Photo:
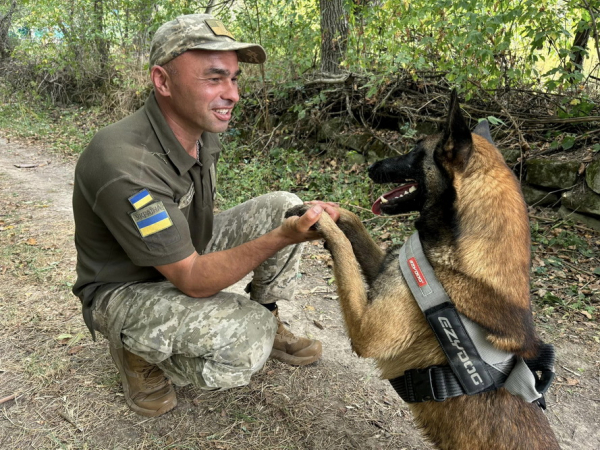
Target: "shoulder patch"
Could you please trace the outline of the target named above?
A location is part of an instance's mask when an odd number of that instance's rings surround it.
[[[141,191],[130,197],[128,199],[136,211],[149,203],[153,201],[153,198],[147,190],[148,189],[142,189]]]
[[[158,201],[130,214],[141,236],[146,237],[171,227],[173,223],[162,202]]]

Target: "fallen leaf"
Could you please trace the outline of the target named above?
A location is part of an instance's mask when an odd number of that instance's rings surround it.
[[[73,337],[73,335],[68,333],[63,333],[65,334],[61,334],[55,338],[59,340],[65,339],[69,339]]]
[[[591,314],[587,311],[583,310],[579,312],[586,317],[591,320],[592,318]]]
[[[73,337],[73,335],[67,333],[59,335],[55,338],[61,346],[62,345],[67,345],[69,342]]]
[[[566,380],[566,384],[569,386],[575,386],[579,384],[579,380],[572,378],[567,378]]]
[[[69,355],[73,355],[79,352],[83,349],[83,346],[81,345],[77,345],[79,346],[75,346],[69,349],[67,352]]]
[[[31,245],[32,246],[37,245],[37,240],[34,238],[29,238],[26,242],[27,245]]]

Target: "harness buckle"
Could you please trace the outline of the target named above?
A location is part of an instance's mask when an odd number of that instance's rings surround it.
[[[555,372],[548,370],[543,370],[539,376],[536,372],[533,372],[536,381],[535,384],[535,389],[541,394],[546,393],[549,388],[555,377]]]
[[[415,402],[433,401],[440,402],[444,401],[446,398],[437,395],[434,385],[434,370],[441,366],[432,366],[422,369],[410,369],[404,373],[406,390],[409,394],[409,397]]]

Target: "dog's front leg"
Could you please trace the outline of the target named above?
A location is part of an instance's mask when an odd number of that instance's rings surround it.
[[[341,229],[327,213],[323,213],[317,225],[317,229],[323,236],[326,241],[327,248],[331,253],[333,260],[333,267],[343,316],[351,339],[360,335],[361,321],[367,307],[367,291],[361,275],[361,270],[350,241]]]
[[[371,237],[359,218],[354,214],[347,210],[340,208],[339,210],[340,216],[337,222],[337,226],[346,236],[349,240],[354,254],[359,264],[367,284],[371,286],[373,281],[380,271],[381,266],[385,257],[385,253],[375,242]],[[286,217],[294,215],[300,216],[305,213],[309,206],[305,204],[301,204],[289,209],[286,213]],[[330,241],[326,238],[326,247]]]
[[[349,211],[344,209],[339,209],[340,217],[337,222],[338,227],[342,230],[351,243],[354,254],[357,259],[367,283],[371,286],[373,281],[378,274],[385,256],[385,254],[372,238],[358,217]]]

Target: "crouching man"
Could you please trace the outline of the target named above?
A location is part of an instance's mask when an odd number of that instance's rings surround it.
[[[193,384],[204,389],[224,389],[248,384],[251,376],[271,357],[293,365],[311,364],[321,358],[322,348],[320,341],[295,336],[279,322],[277,301],[293,299],[302,242],[319,238],[310,228],[325,210],[337,220],[338,213],[333,205],[316,201],[304,216],[284,219],[284,211],[302,201],[292,193],[274,192],[253,199],[213,216],[217,167],[221,149],[217,134],[226,130],[239,97],[237,80],[241,72],[237,62],[260,64],[267,58],[260,45],[237,42],[221,22],[208,15],[184,15],[161,26],[153,38],[150,55],[150,76],[154,89],[142,108],[130,116],[99,131],[82,154],[76,167],[73,200],[78,277],[73,291],[82,300],[84,321],[93,333],[97,330],[109,340],[110,353],[121,375],[126,402],[135,413],[154,418],[177,406],[174,385]],[[222,291],[252,272],[253,277],[245,296]]]

